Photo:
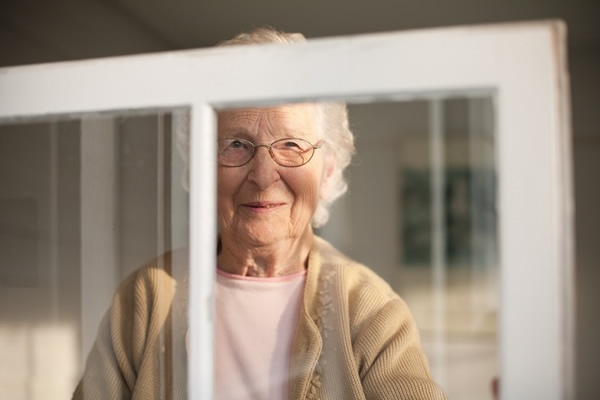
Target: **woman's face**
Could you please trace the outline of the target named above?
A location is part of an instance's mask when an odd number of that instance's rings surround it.
[[[226,236],[231,235],[238,241],[254,245],[268,245],[290,238],[299,238],[310,226],[310,221],[319,199],[326,189],[333,167],[325,167],[326,157],[322,149],[316,150],[312,159],[305,165],[298,167],[282,167],[271,158],[268,147],[257,147],[252,161],[240,167],[232,167],[218,166],[218,217],[222,234]],[[218,119],[218,131],[219,139],[228,139],[235,138],[248,140],[255,144],[270,144],[277,139],[288,138],[302,138],[315,145],[320,144],[316,120],[316,109],[314,104],[299,104],[264,108],[245,109],[220,112]]]

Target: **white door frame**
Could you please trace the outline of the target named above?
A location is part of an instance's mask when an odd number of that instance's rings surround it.
[[[498,154],[501,298],[500,338],[501,358],[501,393],[503,399],[569,399],[573,397],[573,269],[573,192],[569,106],[565,48],[565,27],[558,21],[530,23],[436,29],[319,39],[299,44],[217,48],[0,69],[0,120],[71,114],[180,107],[190,108],[192,114],[191,165],[191,294],[190,315],[192,331],[205,333],[191,335],[190,373],[203,379],[190,379],[190,398],[209,398],[212,390],[212,354],[206,352],[212,342],[213,281],[215,256],[215,108],[309,100],[367,101],[373,99],[400,99],[429,98],[437,93],[493,92],[497,111],[496,141]]]

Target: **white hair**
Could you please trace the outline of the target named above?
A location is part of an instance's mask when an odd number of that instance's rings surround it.
[[[321,134],[326,144],[322,149],[333,157],[335,162],[332,178],[332,182],[328,192],[324,198],[320,200],[311,220],[314,227],[321,227],[326,223],[329,217],[329,209],[332,204],[336,200],[346,192],[348,186],[343,172],[350,163],[355,152],[354,141],[354,137],[349,127],[348,113],[347,108],[345,103],[322,102],[317,104],[317,123],[321,130]]]
[[[329,156],[334,158],[334,169],[331,177],[332,181],[325,197],[319,200],[311,221],[313,227],[321,227],[326,223],[329,217],[329,210],[334,201],[344,194],[347,190],[347,183],[343,174],[345,169],[350,163],[355,151],[354,142],[354,137],[349,127],[348,114],[346,104],[342,102],[316,102],[316,119],[320,135],[326,145],[321,149]],[[286,44],[305,42],[306,38],[300,33],[287,33],[278,31],[270,27],[259,27],[250,32],[239,34],[229,40],[221,42],[216,46],[250,45],[275,43]],[[189,138],[186,129],[181,129],[182,125],[174,124],[178,142],[178,148],[188,166],[188,158]],[[184,182],[184,187],[188,188],[188,172],[186,167]],[[180,119],[184,116],[180,115],[176,119]],[[333,160],[329,158],[328,163]]]

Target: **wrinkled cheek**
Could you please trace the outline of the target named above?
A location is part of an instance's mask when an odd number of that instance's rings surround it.
[[[304,195],[297,197],[293,208],[291,217],[292,229],[299,234],[308,226],[316,208],[318,201],[318,191],[311,187],[304,191]]]
[[[217,217],[220,223],[227,221],[225,220],[230,220],[233,216],[233,205],[231,200],[227,198],[217,198]]]
[[[233,207],[233,199],[235,191],[232,184],[233,179],[224,172],[219,169],[217,179],[217,212],[219,216],[227,214],[232,212]]]
[[[217,193],[217,221],[221,227],[225,226],[230,225],[233,214],[233,205],[231,197],[223,194],[218,190]]]
[[[306,207],[311,210],[309,211],[310,216],[308,217],[312,217],[312,213],[313,214],[319,199],[319,188],[314,186],[311,186],[308,190],[307,188],[305,199],[304,198],[305,203],[305,207]]]

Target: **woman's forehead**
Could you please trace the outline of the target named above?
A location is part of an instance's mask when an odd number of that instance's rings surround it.
[[[264,132],[277,131],[270,133],[282,132],[295,132],[309,134],[317,132],[316,119],[316,106],[312,103],[303,103],[301,104],[283,105],[274,107],[256,108],[250,108],[221,111],[218,116],[219,132],[225,132],[238,131],[252,134],[256,134]]]

